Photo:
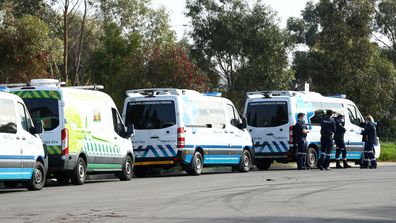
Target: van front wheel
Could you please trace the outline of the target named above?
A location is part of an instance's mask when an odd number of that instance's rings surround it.
[[[250,170],[251,164],[251,156],[249,151],[245,150],[244,150],[241,157],[240,163],[238,167],[239,172],[248,172]]]
[[[133,173],[133,166],[132,159],[127,154],[125,161],[123,165],[123,169],[121,173],[119,175],[119,179],[122,181],[128,181],[132,179]]]
[[[36,162],[35,167],[34,167],[31,180],[25,183],[25,187],[29,190],[41,190],[44,186],[46,181],[45,174],[45,170],[43,164],[40,162]]]
[[[200,175],[202,173],[203,167],[203,159],[202,154],[198,151],[197,150],[194,154],[191,164],[190,168],[187,171],[188,174],[193,175]]]
[[[77,161],[77,164],[72,173],[71,180],[72,184],[77,185],[81,185],[85,183],[86,177],[86,168],[87,170],[86,164],[83,158],[81,157],[79,157]]]

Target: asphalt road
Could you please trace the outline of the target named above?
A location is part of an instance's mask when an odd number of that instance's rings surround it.
[[[0,222],[163,222],[299,222],[396,222],[396,166],[388,165],[375,170],[362,170],[358,168],[326,171],[313,170],[303,171],[281,168],[276,170],[262,171],[252,171],[248,173],[233,173],[225,172],[207,173],[200,176],[189,176],[181,174],[134,179],[128,182],[121,182],[117,180],[93,180],[82,186],[59,186],[55,184],[45,188],[41,191],[31,192],[21,189],[0,189]]]

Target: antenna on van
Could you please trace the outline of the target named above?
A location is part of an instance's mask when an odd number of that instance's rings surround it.
[[[76,89],[93,90],[103,90],[104,88],[104,86],[102,85],[89,85],[85,86],[69,86],[65,88],[69,88]]]

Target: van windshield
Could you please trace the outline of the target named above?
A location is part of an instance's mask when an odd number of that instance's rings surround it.
[[[145,101],[129,102],[127,107],[126,114],[126,126],[133,124],[135,129],[160,129],[170,127],[176,125],[176,119],[175,106],[173,101],[169,100],[162,101]]]
[[[41,120],[43,122],[43,126],[45,131],[50,131],[58,127],[59,125],[59,104],[57,99],[37,98],[25,98],[23,99],[27,107],[34,122],[37,120]]]
[[[258,127],[274,127],[283,125],[288,123],[288,113],[287,102],[277,101],[272,101],[270,102],[253,102],[248,104],[247,111],[246,115],[249,126]]]

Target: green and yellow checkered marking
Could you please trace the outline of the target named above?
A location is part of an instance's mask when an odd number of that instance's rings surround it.
[[[44,90],[36,90],[32,91],[15,91],[11,93],[13,93],[24,99],[41,98],[52,99],[61,100],[61,96],[60,92],[56,91]]]
[[[61,145],[50,145],[52,146],[47,146],[47,148],[48,154],[53,155],[60,155],[61,153]]]

